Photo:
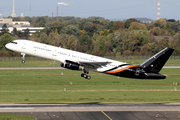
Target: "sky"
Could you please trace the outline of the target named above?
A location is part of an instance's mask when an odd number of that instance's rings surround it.
[[[118,19],[139,18],[149,18],[155,20],[157,19],[157,0],[15,0],[15,12],[17,16],[21,16],[21,12],[25,16],[48,16],[52,17],[53,14],[53,16],[57,16],[57,3],[58,5],[58,15],[61,16],[73,16],[77,17],[86,18],[92,16],[104,17],[106,19]],[[173,19],[180,20],[180,16],[177,11],[180,11],[180,0],[161,0],[161,18]],[[13,0],[0,0],[0,17],[3,16],[8,17],[6,16],[11,16],[12,12]]]

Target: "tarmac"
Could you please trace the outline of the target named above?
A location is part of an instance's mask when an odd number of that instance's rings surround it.
[[[37,120],[179,120],[180,118],[180,103],[76,103],[72,104],[68,103],[69,104],[0,104],[0,113],[7,114],[16,114],[32,116],[36,117]]]

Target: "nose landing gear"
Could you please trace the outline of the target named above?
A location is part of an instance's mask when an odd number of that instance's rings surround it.
[[[25,62],[25,60],[20,61],[24,64]]]
[[[22,57],[21,58],[22,61],[21,61],[24,65],[25,61],[25,53],[21,53]]]

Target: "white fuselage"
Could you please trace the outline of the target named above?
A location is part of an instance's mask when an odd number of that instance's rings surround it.
[[[92,77],[88,76],[89,70],[91,70],[117,76],[129,78],[144,79],[164,79],[167,77],[166,76],[159,74],[159,72],[169,58],[172,53],[173,53],[174,49],[168,48],[166,48],[161,51],[150,58],[141,64],[139,65],[132,65],[121,62],[116,61],[104,58],[75,51],[49,45],[32,41],[26,40],[15,40],[10,43],[6,44],[6,48],[7,48],[13,51],[19,52],[23,55],[22,59],[22,63],[24,63],[25,54],[44,58],[52,60],[61,62],[61,67],[62,67],[73,70],[83,70],[84,73],[81,74],[81,77],[83,77],[87,79],[92,79],[90,78]]]
[[[112,60],[87,54],[79,52],[66,49],[59,47],[57,47],[45,44],[32,41],[26,40],[15,40],[14,43],[8,43],[5,47],[11,50],[25,54],[26,54],[30,55],[44,58],[56,61],[63,63],[66,61],[64,60],[71,60],[71,61],[79,63],[79,61],[84,62],[108,62],[108,64],[104,66],[102,66],[96,69],[90,69],[96,71],[101,72],[105,71],[123,64],[125,64],[125,63]],[[125,67],[124,65],[123,67]]]

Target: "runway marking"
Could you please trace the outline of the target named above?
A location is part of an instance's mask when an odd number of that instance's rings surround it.
[[[112,120],[107,114],[100,109],[100,110],[108,119]]]
[[[7,106],[15,106],[15,107],[18,106],[29,106],[33,105],[40,106],[38,105],[43,106],[50,105],[51,106],[55,105],[62,106],[67,106],[69,104],[0,104],[1,108],[3,106],[7,108]],[[33,107],[28,107],[31,108]],[[11,107],[9,107],[9,108],[10,108]]]
[[[16,109],[21,109],[25,110],[28,109],[26,110],[31,109],[35,109],[33,108],[22,108],[18,107],[18,108],[11,107],[8,107],[4,108],[0,108],[0,110],[2,110],[9,109],[7,110],[11,109],[9,110],[13,109],[11,110]]]

